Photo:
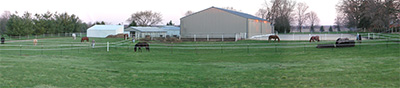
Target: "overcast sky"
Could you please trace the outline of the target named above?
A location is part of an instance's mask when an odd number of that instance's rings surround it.
[[[1,15],[5,11],[11,11],[13,14],[16,10],[20,13],[27,11],[31,13],[44,13],[48,11],[53,12],[65,12],[79,16],[82,21],[87,22],[103,21],[108,22],[112,24],[116,24],[121,23],[127,24],[126,20],[130,17],[131,14],[140,11],[151,10],[155,12],[160,12],[163,16],[163,24],[165,24],[171,20],[176,24],[180,24],[180,18],[184,16],[185,12],[189,10],[196,12],[208,8],[212,6],[219,7],[232,7],[245,13],[253,15],[258,11],[258,9],[263,7],[264,0],[4,0],[6,1],[1,1],[0,10]],[[336,14],[335,6],[338,2],[338,0],[293,0],[299,2],[305,2],[310,7],[308,11],[315,11],[318,15],[321,21],[320,24],[325,25],[333,25]],[[270,0],[265,1],[270,2]]]

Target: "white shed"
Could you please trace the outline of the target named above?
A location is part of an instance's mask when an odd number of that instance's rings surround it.
[[[87,30],[87,37],[94,37],[105,38],[109,35],[114,35],[119,34],[124,32],[124,26],[122,25],[95,25],[91,27]]]
[[[172,37],[179,37],[180,35],[180,27],[172,26],[165,26],[160,28],[163,29],[167,31],[167,35],[171,36]]]
[[[156,27],[130,27],[126,29],[125,28],[125,32],[129,32],[129,34],[132,38],[134,36],[136,38],[145,38],[146,35],[149,35],[151,37],[165,37],[167,33],[167,31],[163,29]]]
[[[181,26],[180,24],[181,30],[181,37],[184,38],[194,38],[192,37],[201,38],[233,38],[237,37],[244,38],[248,38],[252,36],[258,35],[269,34],[273,33],[272,27],[270,22],[269,21],[249,14],[231,10],[215,7],[211,7],[206,9],[192,14],[181,18]]]

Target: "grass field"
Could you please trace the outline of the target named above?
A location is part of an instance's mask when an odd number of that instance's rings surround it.
[[[333,43],[333,41],[324,41],[320,43],[310,43],[303,41],[283,41],[279,43],[268,43],[265,41],[258,41],[246,40],[235,42],[188,42],[168,44],[154,42],[150,43],[151,52],[133,52],[132,43],[118,39],[103,39],[95,38],[97,47],[95,48],[90,48],[89,43],[82,43],[78,40],[73,40],[70,38],[51,38],[47,39],[39,39],[39,45],[33,47],[31,41],[18,41],[10,42],[0,46],[0,88],[15,87],[95,87],[174,87],[213,87],[211,88],[225,87],[336,87],[400,87],[400,46],[399,42],[389,41],[366,41],[355,47],[345,48],[339,48],[319,49],[315,48],[316,44],[329,43]],[[106,51],[106,42],[111,42],[111,47],[109,52]]]

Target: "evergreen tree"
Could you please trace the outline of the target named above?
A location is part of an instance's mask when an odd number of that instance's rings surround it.
[[[173,26],[175,24],[172,23],[172,19],[171,21],[167,23],[167,26]]]
[[[329,32],[333,32],[332,26],[330,26],[329,31]]]
[[[133,19],[132,21],[129,25],[129,27],[133,26],[137,26],[137,24]]]
[[[337,25],[337,31],[340,32],[341,30],[339,25]]]
[[[320,32],[324,32],[325,31],[323,26],[320,27]]]

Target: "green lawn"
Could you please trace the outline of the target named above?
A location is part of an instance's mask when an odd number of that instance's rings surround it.
[[[322,44],[333,43],[333,41],[324,41],[320,43],[309,43],[305,41],[283,41],[279,43],[247,40],[235,42],[187,42],[170,44],[166,44],[154,42],[150,43],[151,52],[133,52],[132,48],[133,44],[129,41],[125,41],[120,39],[105,39],[95,38],[97,47],[95,48],[89,48],[89,43],[80,43],[80,40],[72,40],[72,38],[59,38],[51,39],[39,39],[39,44],[36,46],[32,46],[32,41],[12,42],[0,45],[0,88],[15,87],[67,87],[71,88],[80,87],[128,87],[132,88],[143,87],[170,87],[174,88],[179,87],[210,87],[214,88],[223,87],[331,87],[400,87],[400,43],[391,41],[366,41],[355,47],[346,48],[318,49],[314,47],[318,44]],[[111,47],[109,52],[106,51],[106,42],[111,42]]]

